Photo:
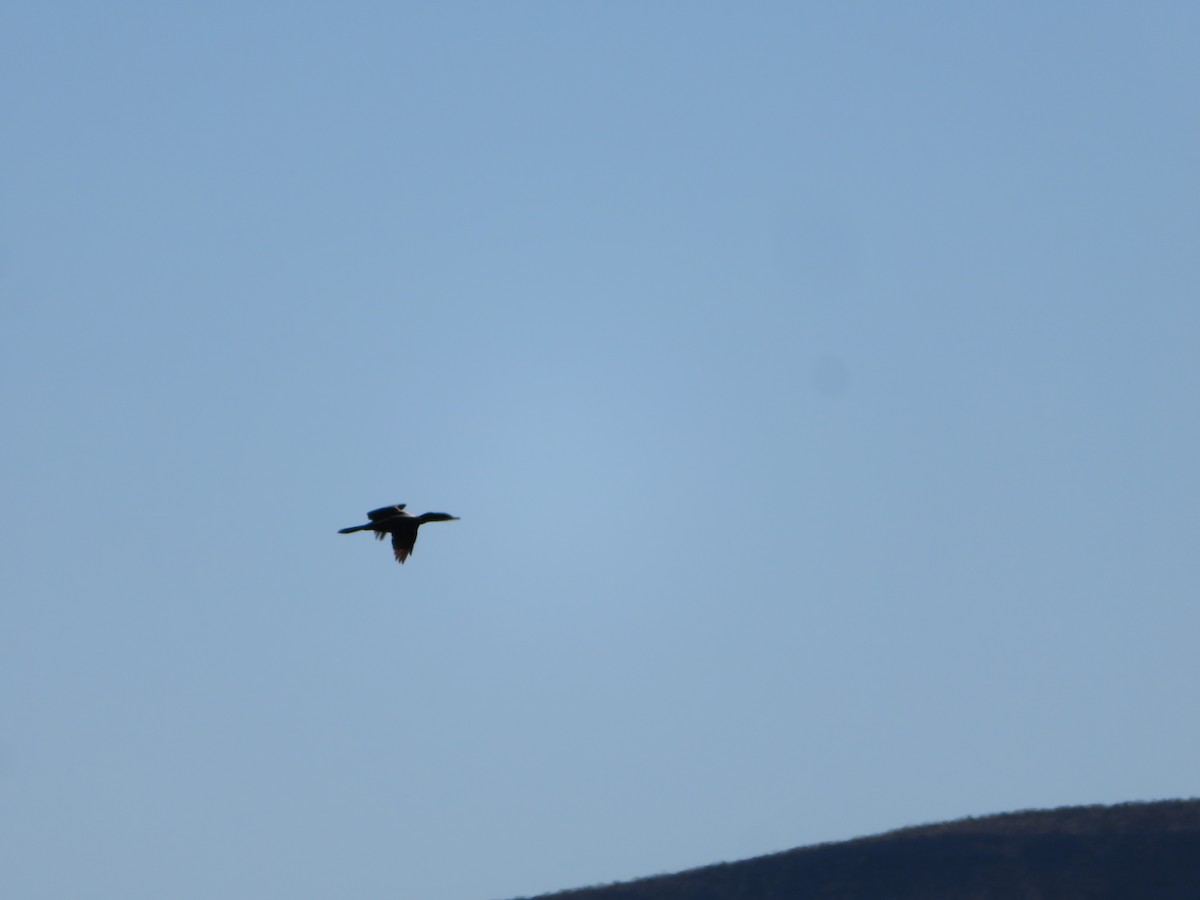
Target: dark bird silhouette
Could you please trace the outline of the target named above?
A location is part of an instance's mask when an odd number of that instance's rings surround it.
[[[413,551],[419,526],[428,522],[451,521],[460,518],[445,513],[437,512],[427,512],[415,517],[405,512],[405,504],[396,504],[367,512],[368,524],[340,529],[338,533],[345,534],[367,530],[373,531],[377,539],[382,540],[385,535],[391,534],[395,559],[402,564]]]

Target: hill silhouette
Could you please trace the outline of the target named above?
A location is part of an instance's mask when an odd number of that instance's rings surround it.
[[[542,895],[539,900],[1081,900],[1198,900],[1200,896],[1200,799],[1016,812],[904,829],[838,843],[815,845],[737,862],[718,864],[670,875]]]

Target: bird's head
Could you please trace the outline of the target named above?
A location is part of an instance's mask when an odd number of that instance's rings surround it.
[[[457,520],[460,518],[441,512],[428,512],[419,517],[424,522],[432,522]]]

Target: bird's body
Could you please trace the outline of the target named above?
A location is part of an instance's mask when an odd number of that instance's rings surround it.
[[[401,565],[413,551],[419,527],[428,522],[457,520],[458,517],[438,512],[428,512],[415,517],[405,512],[405,503],[368,511],[367,516],[370,521],[366,524],[342,529],[338,532],[344,534],[368,530],[373,531],[376,538],[382,540],[384,536],[390,534],[395,557]]]

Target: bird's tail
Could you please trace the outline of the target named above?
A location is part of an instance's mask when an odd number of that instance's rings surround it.
[[[344,534],[373,529],[374,525],[373,524],[368,524],[340,529],[337,533]]]

